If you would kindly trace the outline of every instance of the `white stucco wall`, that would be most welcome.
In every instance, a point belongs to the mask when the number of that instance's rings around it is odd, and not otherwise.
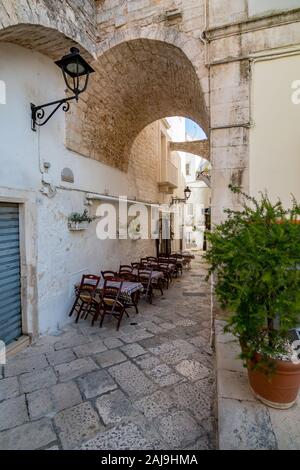
[[[268,59],[255,62],[253,66],[252,105],[252,118],[253,126],[250,132],[250,188],[251,194],[257,195],[259,191],[267,190],[271,198],[275,201],[279,197],[287,207],[291,205],[291,193],[300,201],[300,134],[299,130],[300,122],[300,104],[293,104],[292,95],[296,90],[292,89],[292,84],[299,79],[298,89],[300,89],[300,53],[295,55],[269,60]]]
[[[67,150],[64,145],[65,131],[65,115],[60,109],[46,126],[35,133],[31,131],[30,102],[40,104],[64,97],[64,84],[61,73],[53,61],[42,55],[11,44],[0,44],[0,79],[6,83],[6,105],[0,105],[0,185],[1,193],[5,200],[6,188],[10,188],[9,194],[13,195],[18,190],[25,194],[28,189],[36,195],[37,226],[31,229],[36,237],[37,276],[38,296],[31,296],[31,302],[37,302],[38,320],[38,333],[54,331],[68,320],[67,313],[73,299],[73,284],[80,279],[83,272],[97,273],[108,268],[118,269],[119,264],[139,259],[142,255],[154,253],[154,241],[109,240],[100,242],[96,236],[96,222],[92,223],[85,232],[70,232],[67,227],[67,216],[74,211],[82,212],[84,208],[84,191],[100,193],[107,191],[113,195],[126,195],[130,198],[135,196],[135,187],[129,184],[131,176],[110,167]],[[51,200],[40,192],[42,175],[40,170],[44,161],[51,163],[48,174],[54,186],[58,186],[57,193]],[[71,167],[75,178],[75,184],[62,183],[60,177],[63,167]],[[95,212],[98,203],[94,203],[92,211]],[[31,326],[27,332],[33,332],[35,327]]]
[[[300,8],[300,0],[248,0],[248,6],[249,16],[253,16],[260,15],[264,13],[275,13],[279,11]]]

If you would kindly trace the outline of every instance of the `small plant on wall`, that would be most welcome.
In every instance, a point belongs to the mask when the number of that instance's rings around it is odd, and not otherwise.
[[[300,384],[300,361],[295,353],[293,342],[289,338],[290,330],[300,325],[300,227],[299,223],[300,205],[294,200],[290,209],[285,209],[280,201],[273,203],[265,193],[258,200],[248,196],[235,187],[230,188],[243,199],[241,211],[226,210],[227,220],[213,228],[212,232],[206,234],[210,244],[206,256],[210,266],[209,273],[214,275],[216,296],[224,310],[228,313],[225,331],[229,331],[237,337],[240,343],[244,362],[247,367],[251,387],[258,399],[271,406],[281,408],[287,408],[295,402]]]
[[[128,225],[128,234],[131,240],[139,240],[141,237],[141,224],[138,218],[134,218]]]
[[[76,212],[71,213],[68,218],[68,226],[69,230],[74,231],[81,230],[85,230],[92,221],[96,219],[96,217],[94,216],[90,216],[87,209],[85,209],[82,213]]]

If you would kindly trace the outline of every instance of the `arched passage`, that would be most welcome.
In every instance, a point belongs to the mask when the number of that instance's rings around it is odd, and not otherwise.
[[[7,2],[7,0],[0,0],[0,15],[1,19],[0,28],[0,41],[11,42],[40,52],[54,58],[58,57],[65,53],[67,48],[74,43],[81,46],[84,52],[88,51],[89,54],[94,55],[95,47],[95,25],[91,20],[95,10],[95,3],[91,0],[86,0],[84,11],[80,6],[79,2],[60,2],[45,0],[33,0],[29,2]]]
[[[98,59],[93,65],[97,72],[92,79],[92,84],[82,104],[68,118],[67,146],[73,150],[123,170],[127,170],[131,147],[137,135],[150,123],[167,116],[183,116],[192,119],[204,129],[208,130],[208,115],[204,95],[199,76],[194,65],[183,50],[176,45],[157,39],[140,38],[124,41],[114,45],[101,54]]]
[[[209,140],[194,140],[194,141],[172,142],[170,144],[170,150],[173,151],[178,151],[185,152],[205,158],[206,160],[210,160],[210,147]]]

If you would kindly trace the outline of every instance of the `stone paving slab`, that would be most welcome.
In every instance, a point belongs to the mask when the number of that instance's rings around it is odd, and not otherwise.
[[[126,424],[121,424],[109,430],[104,433],[98,434],[98,436],[88,441],[79,448],[82,450],[128,450],[132,449],[139,450],[151,450],[155,447],[154,444],[149,441],[143,430],[133,423]]]
[[[143,413],[145,417],[151,420],[162,414],[166,414],[169,410],[175,406],[174,402],[166,392],[160,390],[135,402],[135,407]]]
[[[119,385],[132,399],[136,399],[147,394],[155,391],[158,387],[151,381],[150,381],[142,371],[130,361],[125,362],[120,364],[112,367],[109,370],[109,372]]]
[[[145,354],[147,351],[141,346],[137,343],[131,343],[121,347],[122,352],[124,352],[128,357],[132,358]]]
[[[90,373],[78,379],[78,383],[81,390],[84,395],[87,399],[95,397],[113,390],[117,388],[117,385],[109,374],[106,370],[101,370],[94,372]]]
[[[95,359],[98,364],[102,367],[109,367],[115,364],[117,364],[127,360],[127,358],[120,350],[116,349],[112,349],[112,350],[105,351],[95,356]]]
[[[4,376],[7,377],[16,376],[14,375],[22,374],[36,370],[42,369],[48,366],[48,363],[44,355],[34,355],[34,356],[14,358],[9,358],[6,365],[4,367]]]
[[[0,380],[0,401],[18,396],[20,392],[19,389],[19,385],[17,377],[12,377]]]
[[[0,450],[34,450],[46,446],[52,442],[56,441],[57,438],[50,420],[46,419],[41,420],[28,423],[0,433]]]
[[[281,450],[300,450],[300,395],[297,402],[293,407],[287,410],[278,410],[270,408],[269,411],[271,422],[272,427],[277,443],[278,448]]]
[[[66,383],[60,383],[55,385],[50,389],[53,406],[55,411],[60,411],[72,407],[77,404],[79,404],[82,400],[81,395],[77,386],[74,382],[70,381]]]
[[[107,348],[102,339],[95,339],[91,342],[87,343],[74,347],[73,350],[78,358],[80,358],[100,353],[107,350]]]
[[[199,362],[194,360],[184,360],[176,366],[176,370],[184,376],[186,377],[193,382],[202,379],[204,379],[210,375],[210,370],[205,366]]]
[[[218,403],[219,415],[219,446],[221,450],[270,450],[278,448],[275,436],[268,411],[265,406],[257,403],[220,398]]]
[[[158,430],[161,435],[170,448],[181,449],[197,440],[203,433],[203,429],[199,425],[189,414],[184,411],[179,411],[169,411],[167,414],[160,418],[157,418],[157,422]]]
[[[113,338],[107,338],[103,340],[104,343],[107,348],[110,349],[118,348],[124,344],[120,339],[111,337]]]
[[[242,372],[233,371],[229,370],[223,370],[221,369],[218,374],[218,385],[217,383],[219,397],[228,398],[239,400],[256,401],[255,397],[251,391],[249,384],[248,376],[246,370]]]
[[[245,372],[242,362],[238,357],[241,352],[240,348],[237,342],[233,341],[234,342],[225,342],[227,343],[220,342],[216,348],[216,358],[219,370],[220,369],[242,372]]]
[[[51,396],[50,390],[46,389],[38,390],[28,394],[27,395],[28,408],[30,417],[33,420],[39,419],[50,414],[53,410],[53,406]]]
[[[199,384],[195,384],[185,383],[179,384],[170,391],[170,395],[178,408],[182,408],[189,412],[197,421],[201,422],[206,419],[212,415],[212,405],[210,397],[211,396],[206,393],[206,389],[202,387],[202,382],[199,380]]]
[[[57,351],[53,351],[46,353],[46,357],[49,363],[53,366],[58,365],[64,363],[71,362],[71,361],[76,359],[76,357],[74,353],[71,349],[64,349]]]
[[[71,449],[78,445],[82,440],[86,440],[94,436],[99,431],[104,429],[100,422],[99,416],[88,401],[63,411],[57,414],[54,419],[54,422],[59,431],[59,436],[64,449]]]
[[[126,343],[133,343],[141,341],[141,340],[153,337],[153,334],[150,333],[145,330],[137,330],[134,332],[129,333],[121,336],[122,340]]]
[[[70,348],[84,344],[90,342],[90,338],[72,331],[69,331],[60,337],[56,343],[54,343],[54,348],[55,350],[59,350],[65,348]]]
[[[183,359],[187,359],[189,355],[194,353],[196,350],[194,346],[186,341],[182,340],[174,340],[156,347],[148,349],[153,355],[159,355],[162,361],[168,364],[176,364],[183,360]]]
[[[0,431],[6,429],[12,428],[17,426],[23,424],[29,420],[27,410],[25,395],[21,395],[21,396],[14,398],[9,399],[1,403],[0,404]]]
[[[61,381],[67,381],[79,376],[83,375],[95,369],[99,368],[92,358],[81,358],[83,359],[78,359],[70,362],[55,366],[55,370],[58,376]]]
[[[149,353],[148,353],[146,354],[145,354],[135,358],[133,358],[134,363],[140,367],[142,369],[151,369],[159,365],[161,363],[160,362],[159,358],[158,358],[153,355]]]
[[[96,407],[98,411],[101,418],[105,425],[114,425],[123,420],[124,418],[132,416],[134,413],[134,409],[132,403],[130,402],[122,391],[118,389],[100,397],[96,401]]]
[[[28,373],[20,375],[19,379],[20,383],[21,391],[26,393],[43,388],[49,387],[57,382],[57,378],[55,373],[52,367],[48,367],[48,368]]]
[[[44,416],[51,417],[55,415],[58,412],[78,404],[82,402],[82,398],[77,385],[73,382],[69,382],[65,383],[59,383],[47,389],[43,389],[27,394],[27,400],[29,413],[31,420],[39,419]]]

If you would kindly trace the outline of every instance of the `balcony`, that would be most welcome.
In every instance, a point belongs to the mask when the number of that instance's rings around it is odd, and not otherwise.
[[[158,183],[160,191],[165,193],[172,194],[174,189],[178,188],[178,168],[168,159],[164,161],[162,161],[160,178]]]

